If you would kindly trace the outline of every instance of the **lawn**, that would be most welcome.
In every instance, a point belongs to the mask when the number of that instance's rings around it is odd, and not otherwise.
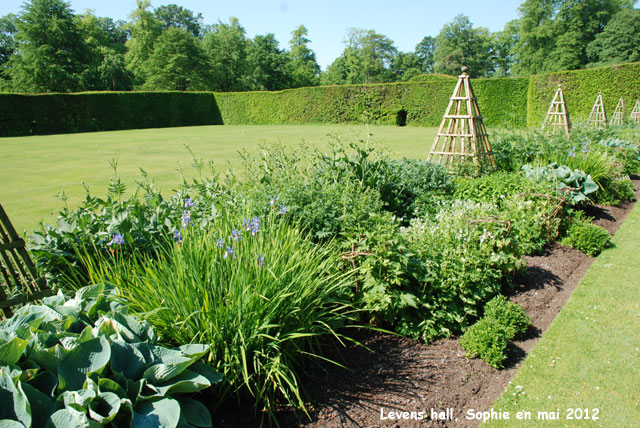
[[[152,129],[9,138],[0,138],[0,157],[2,164],[0,171],[0,201],[19,232],[33,230],[40,220],[54,221],[56,212],[64,205],[56,196],[63,189],[68,197],[68,203],[73,208],[84,196],[83,181],[98,195],[102,195],[113,173],[109,162],[117,158],[119,174],[132,190],[134,180],[140,178],[139,168],[144,168],[161,189],[173,189],[180,179],[180,169],[184,170],[185,175],[191,174],[192,156],[185,147],[187,143],[197,157],[215,163],[219,172],[231,168],[241,173],[239,150],[245,148],[249,151],[255,150],[261,143],[280,143],[293,149],[301,142],[320,147],[331,142],[329,135],[340,135],[345,142],[367,138],[367,127],[363,125],[235,126],[230,125]],[[436,132],[435,128],[372,126],[369,130],[370,140],[392,151],[395,157],[426,158]]]
[[[495,411],[511,412],[511,420],[492,420],[482,427],[626,427],[637,426],[640,416],[640,332],[638,328],[638,313],[640,305],[638,251],[640,220],[640,207],[636,206],[614,236],[614,248],[603,252],[593,264],[566,305],[525,360],[520,370],[502,396],[492,405]],[[530,412],[531,420],[516,420],[519,411]]]

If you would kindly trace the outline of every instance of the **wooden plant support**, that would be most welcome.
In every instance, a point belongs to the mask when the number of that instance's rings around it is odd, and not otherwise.
[[[624,115],[624,101],[622,97],[619,100],[612,117],[610,123],[610,125],[615,125],[619,126],[623,125]]]
[[[428,157],[430,162],[436,154],[439,163],[450,167],[454,162],[463,162],[471,160],[475,166],[488,166],[495,169],[496,165],[478,104],[470,82],[470,76],[466,73],[467,67],[462,67],[462,74],[460,75],[441,123]]]
[[[568,136],[570,131],[571,125],[569,116],[561,84],[559,84],[548,111],[542,126],[542,130],[546,129],[551,129],[551,133],[554,134],[559,130],[564,131]]]
[[[0,203],[0,319],[12,316],[11,306],[27,303],[51,295],[52,291],[48,286],[45,279],[39,275],[26,249],[24,240],[18,236],[6,213]]]
[[[632,111],[630,115],[630,118],[635,124],[640,125],[640,100],[637,100]]]
[[[605,110],[603,102],[602,93],[600,92],[597,97],[594,105],[587,121],[587,125],[593,126],[600,129],[606,128],[607,124],[607,119]]]

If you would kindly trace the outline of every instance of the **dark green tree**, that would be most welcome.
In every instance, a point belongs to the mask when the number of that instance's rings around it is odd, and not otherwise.
[[[436,42],[435,38],[430,36],[425,36],[416,46],[415,50],[415,54],[420,58],[421,64],[420,68],[423,73],[434,73],[434,54],[436,47]]]
[[[142,88],[149,90],[177,90],[181,91],[192,90],[210,90],[210,66],[208,58],[200,45],[200,41],[190,32],[182,28],[171,27],[162,34],[155,43],[154,49],[148,60],[144,63],[143,68],[147,78]]]
[[[394,76],[394,80],[401,81],[408,81],[413,77],[423,73],[422,69],[423,63],[421,59],[416,53],[412,52],[407,53],[399,52],[394,58],[391,66]]]
[[[75,20],[73,12],[67,3],[61,0],[32,0],[24,4],[16,22],[17,32],[15,36],[16,44],[16,53],[9,58],[7,75],[10,77],[13,90],[27,92],[65,92],[81,90],[81,76],[90,57],[91,53]]]
[[[343,84],[346,82],[348,71],[345,57],[341,55],[337,58],[328,66],[327,70],[321,73],[320,80],[321,85],[332,85]]]
[[[281,90],[292,86],[289,57],[285,52],[279,48],[279,43],[272,32],[267,34],[255,36],[249,45],[247,58],[249,67],[248,80],[250,90]]]
[[[161,22],[163,31],[173,27],[182,28],[192,33],[194,37],[201,38],[203,34],[203,27],[202,23],[203,19],[201,12],[196,15],[190,10],[175,4],[170,4],[161,6],[155,9],[153,14],[156,19]]]
[[[482,27],[474,28],[468,17],[460,14],[451,23],[445,24],[436,38],[437,47],[434,53],[434,72],[453,75],[459,75],[463,65],[469,67],[469,74],[474,77],[489,77],[495,69],[492,59],[492,44],[488,29]]]
[[[231,17],[228,23],[219,22],[211,27],[204,36],[203,47],[210,61],[212,69],[212,89],[218,91],[242,91],[248,89],[248,72],[247,53],[248,41],[245,35],[245,30],[240,24],[237,18]]]
[[[127,68],[134,76],[136,85],[140,86],[145,82],[146,78],[144,64],[150,57],[154,50],[154,45],[156,41],[160,36],[162,32],[162,23],[154,17],[153,13],[148,10],[151,6],[149,0],[136,0],[137,7],[130,15],[131,21],[129,25],[130,38],[126,43],[127,51],[125,58]]]
[[[587,52],[591,62],[589,65],[594,66],[619,63],[640,61],[640,10],[636,9],[624,9],[613,16],[604,29],[604,31],[596,36],[595,40],[588,45]]]
[[[513,68],[519,76],[559,70],[583,68],[589,61],[587,51],[587,47],[605,27],[613,15],[622,10],[632,8],[634,0],[526,0],[520,7],[520,37],[515,49],[517,60]]]
[[[299,25],[292,33],[292,38],[289,43],[290,49],[289,53],[291,68],[292,87],[314,86],[319,84],[320,67],[317,63],[315,53],[307,45],[311,42],[307,37],[309,32],[305,26]]]

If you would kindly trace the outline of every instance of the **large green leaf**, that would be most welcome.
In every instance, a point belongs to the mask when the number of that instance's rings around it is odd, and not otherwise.
[[[103,424],[106,424],[112,421],[117,415],[121,405],[120,399],[116,394],[109,392],[100,393],[89,405],[88,414],[90,418]]]
[[[176,350],[172,350],[158,346],[152,348],[153,353],[159,361],[159,364],[155,364],[145,370],[143,377],[153,384],[161,384],[180,374],[188,367],[203,356],[209,349],[209,345],[185,345]]]
[[[180,417],[180,405],[176,400],[167,398],[153,401],[146,401],[135,407],[133,420],[131,424],[131,428],[176,428]]]
[[[144,372],[145,368],[154,361],[147,343],[140,343],[130,344],[124,341],[112,341],[111,352],[111,370],[122,373],[126,378],[134,380],[139,380]]]
[[[181,406],[181,416],[190,424],[197,427],[207,428],[212,427],[212,420],[210,412],[201,402],[185,397],[178,399]]]
[[[17,421],[11,420],[2,419],[1,421],[0,419],[0,428],[25,428],[25,426]]]
[[[19,381],[16,385],[7,373],[0,373],[0,419],[7,419],[19,421],[26,427],[31,427],[32,422],[31,409],[28,399],[23,390]]]
[[[54,402],[52,398],[44,394],[39,390],[28,383],[23,383],[22,387],[29,401],[32,411],[32,425],[34,428],[39,427],[44,427],[46,424],[48,419],[52,413],[54,408]]]
[[[109,344],[103,336],[80,344],[69,353],[58,365],[59,386],[60,390],[74,390],[81,389],[88,375],[92,373],[99,373],[108,364],[111,354]]]
[[[149,386],[155,389],[159,395],[164,396],[185,393],[194,393],[209,387],[211,384],[207,378],[199,374],[187,369],[178,375],[172,378],[168,382],[158,385]]]

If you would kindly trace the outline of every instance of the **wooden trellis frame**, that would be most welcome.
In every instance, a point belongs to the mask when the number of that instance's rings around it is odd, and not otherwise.
[[[0,319],[4,316],[8,317],[12,315],[11,307],[33,301],[52,294],[52,290],[48,286],[45,279],[39,275],[25,247],[25,242],[16,232],[1,204],[0,205]]]
[[[456,162],[464,162],[470,160],[477,166],[489,166],[495,169],[496,166],[488,136],[478,104],[470,82],[470,77],[466,72],[467,68],[463,67],[443,118],[428,157],[430,161],[437,155],[438,162],[445,165],[450,165]]]
[[[607,119],[601,91],[597,97],[588,119],[587,124],[601,129],[607,127]]]
[[[624,101],[622,97],[619,100],[612,117],[610,123],[610,125],[619,125],[617,126],[623,125],[624,117]]]
[[[632,111],[630,115],[630,119],[635,123],[640,126],[640,100],[637,100]]]
[[[559,84],[548,110],[548,111],[542,126],[542,131],[547,127],[551,127],[551,133],[554,134],[559,130],[563,130],[568,135],[569,135],[571,124],[561,84]]]

